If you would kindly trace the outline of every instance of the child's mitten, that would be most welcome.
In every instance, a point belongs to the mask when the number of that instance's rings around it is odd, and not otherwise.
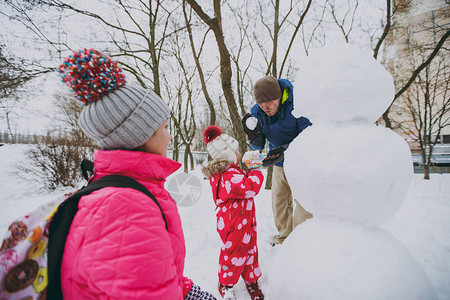
[[[254,151],[250,151],[246,152],[243,156],[242,161],[249,169],[256,168],[258,168],[262,166],[262,160],[264,157],[265,156],[258,151],[258,150]]]

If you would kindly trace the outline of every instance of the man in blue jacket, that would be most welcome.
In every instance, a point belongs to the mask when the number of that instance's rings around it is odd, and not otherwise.
[[[292,115],[293,105],[293,86],[290,81],[283,79],[277,79],[272,76],[265,76],[257,81],[254,86],[254,96],[257,103],[251,109],[251,114],[246,114],[241,121],[245,132],[248,135],[251,148],[255,150],[261,150],[265,147],[266,139],[269,143],[269,152],[267,156],[263,161],[264,166],[274,165],[272,177],[272,205],[275,224],[279,233],[273,237],[273,244],[281,244],[285,239],[297,225],[312,217],[293,197],[290,187],[286,179],[283,166],[284,160],[283,152],[287,149],[290,143],[306,128],[313,124],[305,117],[296,118]],[[259,121],[255,129],[247,127],[247,119],[253,116]],[[296,205],[294,212],[294,200]]]

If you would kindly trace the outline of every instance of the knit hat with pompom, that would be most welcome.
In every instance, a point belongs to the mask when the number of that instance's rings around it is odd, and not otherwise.
[[[222,132],[220,128],[216,126],[208,126],[203,133],[203,138],[205,143],[207,147],[207,151],[213,159],[226,159],[232,163],[237,163],[236,151],[239,145],[237,140],[226,134]]]
[[[83,102],[85,106],[81,113],[78,121],[81,128],[86,135],[95,140],[102,149],[134,149],[144,144],[163,123],[169,116],[169,108],[157,94],[150,90],[137,86],[126,86],[125,77],[117,63],[94,49],[85,49],[75,53],[66,59],[58,70],[63,80],[72,90],[77,99]]]

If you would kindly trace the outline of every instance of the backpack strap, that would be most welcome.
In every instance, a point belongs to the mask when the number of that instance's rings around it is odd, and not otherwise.
[[[160,210],[164,221],[166,230],[168,230],[168,223],[161,207],[159,203],[150,191],[144,186],[130,177],[119,175],[107,175],[93,182],[80,190],[60,204],[49,225],[48,252],[48,284],[47,291],[48,299],[63,299],[62,295],[61,280],[61,269],[62,261],[66,240],[74,217],[78,210],[78,206],[80,198],[102,188],[109,187],[113,187],[132,188],[145,194],[153,200]]]
[[[219,194],[220,182],[222,178],[223,173],[222,173],[219,178],[216,190],[216,199],[219,199]],[[216,212],[218,208],[218,207],[216,204]]]
[[[219,199],[219,194],[220,182],[222,178],[223,173],[222,173],[219,178],[216,190],[216,199]]]
[[[92,161],[85,159],[84,158],[80,165],[83,177],[87,180],[93,175],[94,169],[94,164]]]

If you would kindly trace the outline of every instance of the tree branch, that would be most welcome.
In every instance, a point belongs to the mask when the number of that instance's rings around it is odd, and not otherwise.
[[[424,68],[430,64],[430,63],[437,54],[447,38],[450,34],[450,30],[447,30],[446,34],[442,37],[437,45],[426,61],[423,62],[413,73],[411,77],[407,83],[396,93],[394,99],[389,107],[391,107],[393,102],[406,91],[415,79]]]

